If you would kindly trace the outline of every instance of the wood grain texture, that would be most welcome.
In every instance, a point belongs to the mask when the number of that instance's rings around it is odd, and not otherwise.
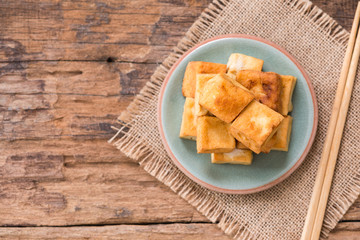
[[[0,117],[0,213],[0,239],[46,239],[50,237],[78,239],[107,237],[125,239],[229,239],[219,229],[178,196],[144,171],[135,163],[106,142],[114,133],[110,126],[141,89],[157,67],[165,58],[211,0],[200,0],[171,1],[167,0],[126,0],[122,1],[110,0],[87,1],[49,0],[44,1],[24,0],[20,1],[0,1]],[[356,2],[349,0],[316,0],[315,3],[346,28],[350,29]],[[353,222],[340,222],[329,239],[355,239],[360,233],[360,198],[342,219]],[[114,226],[99,226],[99,225],[117,224]]]
[[[139,168],[137,164],[127,161],[119,162],[115,164],[71,164],[64,167],[65,157],[47,152],[42,152],[16,156],[7,160],[3,167],[1,173],[5,173],[8,177],[0,179],[0,205],[7,208],[0,208],[0,225],[5,226],[49,226],[86,225],[132,223],[199,222],[210,222],[165,186]]]
[[[136,240],[143,239],[156,240],[160,239],[171,240],[201,240],[205,239],[222,240],[228,240],[232,239],[223,234],[221,230],[213,224],[203,224],[194,223],[190,224],[171,224],[163,225],[159,224],[153,225],[128,225],[112,226],[90,227],[76,227],[54,228],[0,228],[0,238],[9,239],[16,239],[20,238],[25,239],[75,239],[127,239]]]
[[[192,223],[184,224],[176,223],[174,224],[134,225],[97,226],[69,227],[32,227],[20,228],[16,227],[8,228],[0,228],[0,239],[74,239],[78,240],[83,239],[129,239],[134,240],[143,239],[188,240],[201,240],[205,239],[220,240],[230,240],[231,238],[223,234],[223,233],[218,227],[213,224],[207,223]],[[354,233],[360,231],[360,226],[356,223],[339,223],[337,229],[330,235],[329,240],[335,240],[339,239],[344,240],[353,240],[360,239]]]
[[[155,0],[145,1],[141,0],[129,1],[118,1],[114,0],[100,1],[52,1],[48,0],[38,4],[34,1],[19,1],[13,2],[1,1],[0,6],[3,12],[2,19],[2,26],[0,33],[4,39],[11,39],[9,43],[16,44],[16,51],[22,55],[17,57],[24,60],[105,60],[110,56],[120,61],[161,63],[164,58],[192,24],[196,18],[210,1],[206,0],[195,0],[177,1]],[[7,57],[0,54],[0,59]]]

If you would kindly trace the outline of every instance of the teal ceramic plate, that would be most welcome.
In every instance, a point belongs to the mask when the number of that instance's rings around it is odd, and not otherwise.
[[[235,194],[246,194],[261,191],[273,186],[285,179],[300,165],[306,156],[313,142],[316,132],[318,115],[316,99],[312,85],[305,71],[293,57],[282,48],[266,40],[252,36],[236,34],[219,36],[201,43],[191,49],[178,60],[169,72],[162,86],[159,98],[158,112],[159,128],[163,143],[169,155],[180,170],[193,180],[207,188],[221,192]],[[240,53],[264,60],[263,71],[272,71],[284,75],[293,75],[298,79],[293,96],[293,110],[291,114],[293,118],[293,123],[289,152],[272,151],[268,154],[254,154],[253,164],[249,166],[242,165],[212,164],[210,158],[210,154],[197,154],[195,141],[188,140],[179,138],[179,134],[182,117],[183,107],[185,99],[182,95],[182,80],[188,61],[206,61],[226,64],[231,53]]]

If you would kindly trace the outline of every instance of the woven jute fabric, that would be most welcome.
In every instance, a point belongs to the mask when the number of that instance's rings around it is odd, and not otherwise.
[[[158,68],[141,92],[129,106],[126,112],[122,113],[118,121],[120,125],[118,132],[110,141],[119,149],[128,156],[139,162],[146,171],[168,186],[213,222],[217,221],[220,228],[237,239],[300,239],[311,196],[332,107],[338,80],[349,34],[333,20],[310,2],[303,0],[272,0],[216,0],[204,11],[175,49]],[[158,129],[157,118],[157,107],[159,90],[167,73],[176,60],[186,51],[197,43],[215,36],[230,33],[238,33],[254,35],[267,39],[283,47],[300,62],[309,75],[316,92],[319,110],[318,130],[314,144],[301,167],[283,182],[265,191],[248,195],[232,195],[215,192],[202,187],[187,177],[176,167],[168,156],[163,146]],[[360,163],[359,159],[360,139],[359,131],[360,127],[360,91],[358,78],[355,85],[343,137],[321,235],[324,239],[356,199],[360,191]]]

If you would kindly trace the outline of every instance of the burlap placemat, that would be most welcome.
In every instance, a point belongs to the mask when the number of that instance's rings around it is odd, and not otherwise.
[[[116,135],[111,139],[116,147],[128,156],[139,162],[146,171],[168,186],[212,221],[219,221],[219,227],[236,238],[241,239],[296,239],[300,238],[312,191],[334,97],[349,34],[327,15],[307,1],[301,0],[296,1],[238,0],[215,0],[201,15],[175,49],[158,69],[127,110],[118,118],[121,127]],[[171,66],[184,52],[199,42],[215,36],[230,33],[240,33],[258,36],[269,40],[283,47],[298,60],[308,73],[314,86],[319,106],[319,126],[315,142],[308,156],[300,168],[285,181],[266,191],[249,195],[230,195],[214,192],[199,186],[183,174],[170,160],[162,144],[157,125],[157,103],[160,86]],[[360,93],[359,82],[357,79],[355,86],[340,151],[321,236],[326,237],[357,197],[360,191],[360,163],[359,159],[360,139],[360,122],[357,118],[360,113]]]

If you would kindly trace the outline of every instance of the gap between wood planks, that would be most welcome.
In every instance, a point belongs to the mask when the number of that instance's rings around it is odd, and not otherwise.
[[[73,60],[69,59],[53,60],[30,60],[12,61],[6,61],[0,60],[0,63],[20,63],[39,62],[106,62],[110,64],[113,63],[122,63],[141,64],[161,64],[161,61],[157,62],[141,61],[138,62],[134,61],[117,60],[117,58],[115,57],[109,57],[105,59],[94,60]],[[110,61],[107,59],[111,58],[112,60]]]
[[[24,228],[29,228],[38,227],[36,228],[47,227],[61,228],[72,227],[92,227],[111,226],[132,225],[140,225],[140,226],[144,225],[148,226],[149,225],[161,225],[182,224],[217,224],[220,222],[218,221],[214,222],[214,223],[210,221],[193,221],[189,220],[191,221],[183,221],[163,222],[154,222],[128,223],[107,223],[87,224],[79,224],[59,225],[33,225],[29,224],[25,225],[0,225],[0,228],[4,227],[9,228],[15,228],[19,227]],[[343,223],[359,223],[359,220],[342,220],[338,222],[338,224]]]
[[[57,228],[78,227],[93,227],[114,226],[124,226],[122,225],[129,226],[133,225],[140,226],[163,225],[182,224],[208,224],[212,225],[213,224],[217,224],[218,222],[213,223],[209,221],[198,221],[194,222],[188,221],[178,221],[174,222],[152,222],[132,223],[120,223],[122,224],[116,223],[107,223],[101,224],[103,223],[93,224],[81,224],[61,225],[30,225],[32,224],[26,225],[0,225],[0,228],[39,228],[46,227]]]

